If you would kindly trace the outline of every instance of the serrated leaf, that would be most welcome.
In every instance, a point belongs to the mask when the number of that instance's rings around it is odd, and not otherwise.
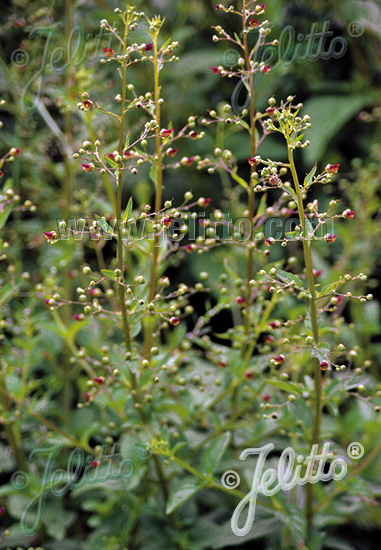
[[[126,222],[131,216],[133,205],[133,201],[132,196],[131,196],[127,204],[123,217],[123,222]]]
[[[100,216],[96,215],[97,221],[102,230],[107,234],[113,234],[113,230],[109,224],[102,218]]]
[[[296,283],[294,286],[299,289],[303,289],[304,288],[303,283],[299,276],[293,274],[280,269],[276,269],[276,275],[282,282],[287,283],[289,284],[293,282]]]
[[[187,501],[197,492],[202,488],[198,480],[192,477],[188,477],[183,479],[176,483],[170,492],[166,508],[166,514],[170,514]]]
[[[231,432],[227,432],[222,434],[214,439],[203,452],[200,462],[201,467],[201,471],[206,474],[212,474],[219,464],[228,447],[231,437]]]

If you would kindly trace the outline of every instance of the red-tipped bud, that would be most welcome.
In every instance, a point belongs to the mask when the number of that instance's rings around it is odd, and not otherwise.
[[[153,46],[152,43],[147,43],[149,44],[145,44],[145,48],[144,48],[146,52],[151,51],[153,50]]]
[[[270,185],[275,186],[277,186],[278,183],[276,178],[275,177],[271,177],[269,180]]]
[[[245,377],[248,381],[249,380],[253,379],[254,375],[252,371],[246,371],[245,373]]]
[[[180,323],[180,319],[176,317],[171,317],[170,320],[170,324],[174,326],[176,326]]]
[[[220,68],[215,66],[212,66],[210,67],[213,73],[215,74],[219,74],[221,70]]]
[[[114,54],[114,50],[111,48],[104,48],[103,53],[104,51],[105,56],[108,58],[112,57]]]
[[[266,73],[265,74],[270,72],[271,68],[270,66],[264,66],[260,69],[262,73]]]
[[[280,327],[280,325],[279,321],[274,321],[270,323],[267,324],[273,329],[275,329]]]
[[[48,306],[50,307],[50,299],[44,299],[44,303]]]
[[[162,224],[166,227],[168,227],[170,225],[174,218],[172,218],[164,217],[162,220]]]
[[[275,338],[271,335],[266,335],[264,338],[265,343],[270,344],[274,342],[275,340]]]
[[[266,113],[270,116],[274,114],[275,112],[275,108],[271,107],[269,107],[266,109]]]
[[[81,163],[81,165],[84,171],[86,172],[90,172],[94,170],[95,168],[94,164],[92,163]]]
[[[250,21],[250,27],[254,28],[258,26],[258,21],[257,19],[253,19],[251,20]]]
[[[48,232],[43,232],[43,233],[47,240],[51,240],[55,238],[57,235],[55,231],[52,231]]]
[[[196,131],[192,131],[189,133],[189,137],[192,139],[196,139],[198,136],[198,132]]]
[[[256,166],[257,162],[255,157],[248,157],[247,159],[250,166]]]
[[[94,382],[98,385],[102,385],[104,382],[104,377],[100,376],[101,377],[97,377],[93,378]]]
[[[326,167],[326,171],[329,173],[333,174],[338,172],[340,164],[338,163],[336,164],[328,164]]]
[[[218,363],[218,367],[221,368],[225,368],[227,365],[227,361],[224,359],[220,359]]]
[[[319,270],[315,269],[313,271],[314,278],[315,276],[316,278],[321,276],[323,272],[323,270]]]
[[[101,464],[99,460],[94,459],[94,460],[90,462],[90,466],[93,468],[98,468],[100,465]]]
[[[82,314],[73,314],[73,317],[72,315],[73,320],[78,321],[82,321],[84,319],[84,315]]]
[[[274,358],[274,362],[278,365],[282,364],[284,361],[284,356],[282,355],[278,355],[278,356]]]
[[[115,152],[110,153],[106,154],[106,158],[107,156],[110,160],[114,161],[116,156],[119,153]]]
[[[197,200],[199,206],[206,207],[210,204],[211,200],[211,198],[206,198],[202,197]]]
[[[257,13],[261,11],[265,10],[265,3],[264,3],[257,5],[255,9],[255,10]]]
[[[185,245],[184,247],[187,252],[191,252],[195,250],[197,248],[196,245],[192,244],[187,244],[189,245]]]
[[[136,156],[134,152],[126,149],[123,152],[123,158],[125,159],[129,159],[134,157],[135,156]]]
[[[12,155],[15,156],[19,156],[22,150],[22,148],[12,148],[11,151]]]
[[[270,246],[274,244],[274,239],[272,238],[268,238],[270,239],[264,239],[264,243],[268,246]]]
[[[173,131],[173,129],[162,129],[161,132],[160,131],[162,137],[166,138],[170,137]]]
[[[327,369],[329,365],[328,361],[324,360],[320,362],[320,369],[323,371],[327,370]]]
[[[182,164],[185,166],[191,166],[193,163],[195,159],[195,157],[183,157],[181,161],[181,165]]]
[[[348,209],[346,209],[342,214],[343,218],[348,219],[353,219],[355,215],[355,211],[351,211]]]
[[[269,394],[264,394],[262,397],[263,401],[267,403],[268,402],[270,401],[271,397]]]
[[[324,240],[328,243],[333,243],[336,239],[337,235],[327,234],[324,236]]]
[[[217,5],[216,6],[216,10],[219,11],[224,7],[220,4],[219,4]]]
[[[91,394],[87,392],[84,392],[82,395],[82,397],[86,400],[88,400],[91,396]]]
[[[174,148],[171,148],[167,150],[166,153],[168,156],[173,157],[177,154],[178,149]]]
[[[236,303],[241,306],[242,305],[246,304],[245,303],[245,299],[243,297],[239,296],[236,299]]]

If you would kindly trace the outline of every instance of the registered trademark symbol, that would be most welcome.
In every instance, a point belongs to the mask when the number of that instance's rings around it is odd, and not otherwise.
[[[364,454],[364,448],[362,444],[358,442],[353,442],[348,445],[347,449],[347,453],[350,459],[360,459]]]
[[[352,22],[348,24],[347,28],[348,34],[352,37],[360,37],[364,32],[364,26],[361,22],[357,21],[352,21]]]

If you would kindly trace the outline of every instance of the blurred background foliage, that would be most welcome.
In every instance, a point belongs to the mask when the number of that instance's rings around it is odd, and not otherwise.
[[[79,112],[76,106],[85,90],[94,102],[110,106],[121,85],[110,65],[98,63],[104,47],[116,46],[100,34],[99,21],[104,18],[112,22],[119,2],[108,0],[32,0],[2,0],[0,34],[0,97],[7,101],[0,108],[0,119],[4,124],[0,136],[0,157],[12,147],[22,147],[22,154],[4,168],[2,183],[8,181],[23,200],[30,199],[39,213],[14,212],[3,232],[3,240],[11,244],[8,258],[18,273],[30,271],[33,289],[42,284],[40,292],[22,292],[10,299],[3,293],[0,298],[7,342],[2,342],[15,364],[22,360],[28,374],[33,373],[31,387],[37,412],[45,409],[68,425],[72,412],[68,396],[67,357],[78,328],[72,327],[65,340],[51,330],[51,315],[43,300],[57,289],[70,300],[83,277],[78,265],[100,259],[96,243],[89,241],[66,241],[50,248],[41,232],[57,229],[57,219],[92,217],[94,212],[113,214],[112,204],[101,182],[84,174],[77,163],[67,158],[87,139],[98,139],[113,146],[115,130],[100,112]],[[327,163],[340,163],[340,178],[314,191],[324,209],[331,199],[340,199],[342,207],[357,211],[354,220],[336,224],[337,241],[331,246],[315,246],[314,267],[323,270],[320,281],[325,285],[335,280],[340,273],[365,273],[369,277],[365,293],[372,292],[376,299],[365,304],[343,302],[340,312],[348,324],[343,337],[349,345],[363,348],[359,360],[371,359],[371,373],[379,377],[381,362],[380,310],[381,238],[381,110],[381,79],[380,56],[381,8],[377,2],[352,0],[313,0],[309,2],[274,0],[266,2],[266,16],[274,26],[271,39],[278,38],[290,24],[298,36],[307,34],[315,23],[320,31],[326,20],[334,34],[325,41],[326,49],[335,37],[342,37],[348,45],[343,57],[276,64],[275,70],[256,79],[257,109],[265,109],[270,95],[279,100],[292,94],[305,105],[303,113],[311,115],[310,147],[301,150],[296,161],[302,178],[316,161],[322,169]],[[212,44],[213,24],[233,31],[233,18],[216,13],[214,0],[157,0],[135,2],[136,9],[165,16],[162,41],[169,37],[180,42],[178,63],[170,65],[163,73],[163,119],[180,129],[190,115],[203,115],[230,102],[237,82],[214,75],[209,66],[234,64],[239,56],[227,43]],[[180,203],[186,190],[213,199],[213,207],[230,212],[233,218],[242,215],[241,193],[217,173],[210,175],[191,168],[165,173],[165,198]],[[183,145],[179,155],[205,154],[216,146],[230,149],[246,170],[249,145],[241,132],[225,133],[224,128],[206,129],[205,139]],[[223,271],[222,260],[230,254],[227,246],[173,266],[171,277],[174,281],[195,280],[206,264],[213,280]],[[126,184],[126,199],[132,194],[138,204],[150,203],[153,191],[147,172],[143,170]],[[104,334],[96,323],[89,320],[90,331],[82,332],[78,343],[96,351],[116,329],[110,325]],[[286,150],[276,137],[269,137],[258,152],[264,157],[284,161]],[[94,511],[110,522],[117,503],[109,501],[103,509],[97,499],[84,505],[83,515]],[[140,64],[127,75],[139,94],[147,89],[146,65]],[[7,382],[22,401],[24,390],[16,378]],[[142,127],[138,113],[130,121],[132,135]],[[36,438],[25,443],[31,451],[44,435],[39,432]],[[137,27],[136,42],[148,40],[143,28]],[[50,535],[61,539],[60,527],[52,522]],[[62,318],[69,324],[73,308],[62,309]],[[114,256],[112,245],[106,242],[104,253],[106,259]],[[284,250],[271,250],[270,261],[278,259]],[[346,420],[356,431],[354,412]],[[85,382],[79,381],[76,392],[86,391]],[[194,306],[202,313],[205,306],[201,301]],[[228,320],[216,321],[215,332]],[[101,538],[90,548],[103,548]],[[291,318],[298,316],[297,308],[288,312]],[[4,269],[0,274],[2,285],[7,277]],[[89,423],[98,421],[87,411]],[[66,510],[68,526],[74,520]],[[110,536],[107,549],[115,547]],[[375,428],[373,423],[369,429],[370,439]],[[375,512],[371,521],[379,525]],[[64,514],[60,508],[51,513]],[[181,332],[174,340],[181,341]]]

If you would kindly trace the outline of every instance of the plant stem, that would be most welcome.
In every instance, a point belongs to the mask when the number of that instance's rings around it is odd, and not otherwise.
[[[155,222],[158,222],[158,212],[160,211],[162,203],[162,183],[163,179],[161,150],[160,129],[161,110],[159,101],[160,97],[159,72],[158,53],[158,42],[156,33],[153,38],[154,56],[153,62],[154,66],[154,91],[155,113],[155,119],[157,126],[155,133],[155,207]],[[160,234],[155,233],[153,243],[148,296],[148,303],[152,302],[156,292],[158,260],[159,258]],[[149,361],[151,354],[153,326],[154,318],[151,316],[146,320],[144,338],[144,355]]]
[[[302,195],[293,157],[293,152],[288,139],[288,153],[290,168],[294,183],[297,197],[297,205],[303,233],[303,248],[305,265],[307,277],[309,297],[309,311],[313,337],[315,346],[319,344],[319,335],[316,304],[316,295],[313,270],[311,254],[311,245],[308,234],[303,202]],[[315,396],[313,426],[312,430],[311,445],[319,444],[322,408],[322,380],[319,360],[315,357],[314,362],[314,392]],[[313,505],[313,484],[307,483],[306,516],[309,532],[312,527],[314,514]]]
[[[122,205],[123,171],[121,166],[117,171],[117,187],[116,210],[117,242],[117,255],[118,267],[121,272],[121,283],[124,283],[124,266],[121,217]],[[121,109],[119,135],[118,153],[123,159],[124,139],[125,114],[126,102],[126,67],[127,61],[124,56],[125,56],[127,45],[127,38],[129,22],[128,19],[125,23],[123,46],[123,60],[121,64],[122,88]],[[119,305],[122,316],[124,340],[127,352],[131,351],[131,336],[127,310],[125,304],[125,286],[118,283],[118,289]]]
[[[242,19],[243,39],[243,43],[246,67],[249,77],[249,97],[250,101],[249,108],[250,156],[255,157],[256,153],[255,114],[255,109],[254,86],[253,77],[251,73],[251,65],[247,34],[246,33],[246,0],[243,0]],[[246,313],[244,321],[245,333],[249,337],[250,327],[250,322],[249,309],[251,298],[251,289],[248,283],[253,279],[254,265],[254,249],[251,242],[249,243],[246,273]],[[252,175],[255,170],[255,166],[250,165],[250,174],[248,196],[248,220],[249,218],[250,228],[254,217],[254,190],[252,184]],[[250,242],[255,236],[251,235]],[[243,348],[242,353],[245,354],[245,348]]]

